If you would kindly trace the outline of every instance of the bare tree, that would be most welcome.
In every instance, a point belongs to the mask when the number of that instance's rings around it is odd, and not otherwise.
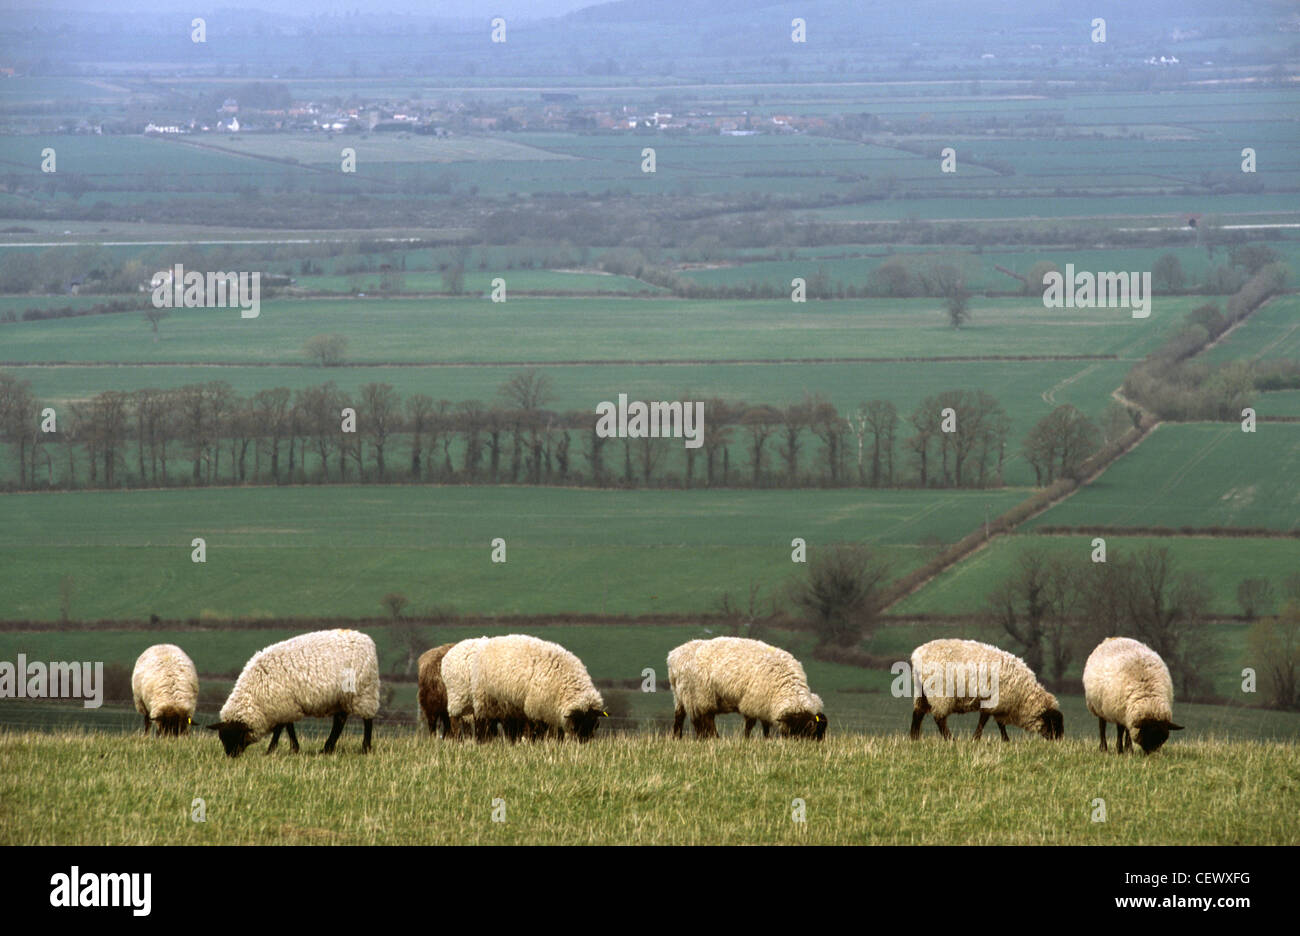
[[[151,304],[143,310],[143,316],[150,325],[152,330],[154,344],[160,340],[159,329],[159,323],[170,314],[168,309],[157,307]]]
[[[425,394],[415,394],[405,401],[406,414],[413,434],[410,473],[411,477],[418,480],[422,473],[422,447],[424,434],[432,429],[433,437],[429,442],[430,450],[436,450],[437,442],[437,429],[434,424],[435,403],[431,397]]]
[[[889,571],[888,567],[869,547],[861,545],[839,545],[816,550],[808,563],[806,576],[793,582],[790,596],[792,603],[806,613],[822,644],[851,646],[870,634],[878,613],[881,590]]]
[[[341,335],[332,333],[313,336],[304,343],[303,352],[308,358],[323,367],[337,366],[343,363],[347,347],[347,338]]]
[[[361,427],[369,438],[375,453],[379,481],[384,481],[386,476],[385,451],[389,436],[397,429],[401,411],[401,401],[391,384],[371,382],[360,387],[360,416]]]

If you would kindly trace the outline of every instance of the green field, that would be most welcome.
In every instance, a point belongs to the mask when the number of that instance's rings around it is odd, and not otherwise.
[[[347,363],[417,362],[782,360],[804,358],[872,358],[1012,355],[1107,354],[1136,358],[1157,346],[1202,299],[1196,296],[1155,300],[1150,319],[1135,319],[1124,309],[1045,309],[1040,299],[975,299],[969,326],[952,330],[937,299],[831,301],[810,303],[576,298],[523,298],[500,303],[479,297],[458,299],[265,301],[257,318],[242,319],[238,309],[178,309],[160,324],[161,341],[152,342],[148,325],[138,313],[0,325],[6,362],[164,362],[301,363],[303,342],[313,335],[332,332],[348,337]]]
[[[5,618],[57,620],[60,581],[66,573],[76,581],[71,616],[81,619],[148,617],[374,615],[385,592],[403,591],[415,610],[451,606],[459,611],[503,614],[696,612],[712,610],[725,591],[746,596],[751,582],[761,583],[768,595],[799,568],[790,561],[791,539],[802,536],[812,549],[830,542],[865,541],[879,546],[900,575],[929,558],[933,543],[958,539],[981,522],[987,505],[995,515],[1023,498],[1023,492],[829,491],[617,491],[514,487],[350,486],[13,495],[0,498],[0,554],[7,572]],[[190,562],[192,538],[206,538],[207,563]],[[491,540],[506,539],[507,563],[490,562]]]
[[[334,756],[249,753],[231,763],[209,736],[166,741],[79,734],[0,734],[0,844],[441,844],[1296,844],[1293,788],[1300,775],[1300,753],[1293,744],[1177,740],[1152,757],[1101,755],[1092,738],[1055,743],[1032,740],[1013,743],[830,737],[822,744],[726,739],[707,744],[659,738],[598,738],[589,745],[554,743],[476,746],[379,733],[373,755],[360,757],[355,729],[350,726]],[[204,799],[206,822],[190,821],[195,797]],[[1097,796],[1106,799],[1106,822],[1092,822]],[[805,822],[791,821],[795,798],[805,801]],[[505,801],[504,821],[493,821],[494,800]],[[168,777],[162,792],[144,778]]]
[[[1263,527],[1281,531],[1300,530],[1300,425],[1283,423],[1259,423],[1255,433],[1244,433],[1238,423],[1219,424],[1162,424],[1148,438],[1089,485],[1031,521],[1027,527],[1060,526]],[[1300,560],[1300,541],[1291,540],[1292,555]]]
[[[1212,598],[1211,611],[1222,614],[1237,614],[1236,589],[1241,579],[1259,577],[1271,579],[1277,591],[1286,576],[1296,571],[1300,547],[1294,539],[1235,537],[1152,537],[1107,535],[1106,539],[1108,555],[1117,550],[1129,554],[1149,546],[1169,548],[1178,570],[1192,574],[1209,586]],[[1018,554],[1027,547],[1044,547],[1077,557],[1080,564],[1090,561],[1092,535],[1038,536],[1029,534],[995,538],[989,545],[931,580],[925,587],[890,608],[892,614],[963,614],[986,607],[987,597],[997,584],[1012,576]]]
[[[1206,352],[1205,359],[1217,364],[1237,359],[1253,360],[1300,359],[1300,296],[1292,294],[1275,297],[1258,309],[1227,336]]]

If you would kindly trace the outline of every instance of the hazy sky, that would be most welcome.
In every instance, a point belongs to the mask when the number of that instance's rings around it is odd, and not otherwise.
[[[41,0],[37,4],[27,0],[0,0],[0,6],[16,9],[82,10],[89,12],[136,12],[183,13],[202,16],[219,10],[254,9],[264,13],[284,12],[298,15],[320,13],[344,13],[362,11],[372,14],[390,12],[422,14],[426,16],[456,18],[472,18],[502,15],[520,18],[532,18],[561,15],[576,9],[594,5],[602,0],[257,0],[250,2],[235,0]]]

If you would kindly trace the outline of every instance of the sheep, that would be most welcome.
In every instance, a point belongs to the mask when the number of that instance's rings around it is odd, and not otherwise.
[[[942,736],[946,739],[953,738],[946,724],[948,715],[979,711],[980,718],[973,737],[980,740],[987,719],[994,717],[1004,742],[1009,740],[1005,725],[1010,723],[1051,740],[1061,739],[1064,735],[1063,718],[1056,698],[1042,686],[1022,659],[991,645],[973,640],[941,639],[922,644],[910,655],[914,705],[909,737],[913,740],[920,738],[922,722],[927,711],[932,714]]]
[[[293,751],[299,750],[292,723],[301,718],[333,716],[333,727],[321,753],[332,753],[350,713],[364,718],[363,754],[370,752],[373,721],[379,707],[378,659],[373,639],[355,630],[340,629],[302,634],[262,649],[247,662],[220,713],[221,721],[207,727],[218,732],[228,756],[235,757],[268,731],[274,731],[267,753],[274,751],[282,729],[287,727]]]
[[[1131,752],[1134,736],[1145,754],[1149,754],[1162,746],[1168,738],[1170,731],[1184,729],[1172,721],[1173,686],[1169,671],[1159,654],[1144,644],[1131,638],[1112,637],[1106,639],[1094,649],[1086,662],[1083,674],[1086,704],[1090,713],[1099,719],[1100,751],[1107,751],[1106,730],[1107,721],[1116,723],[1116,753]]]
[[[173,644],[158,644],[149,647],[138,656],[132,675],[132,691],[135,708],[143,716],[145,735],[150,734],[151,720],[158,722],[158,735],[178,736],[187,732],[197,705],[199,690],[198,675],[194,664],[185,652]]]
[[[430,734],[434,734],[438,725],[442,725],[444,739],[452,731],[452,724],[448,711],[447,692],[441,670],[442,661],[448,652],[456,645],[449,643],[426,651],[418,658],[418,699],[420,709],[424,716]]]
[[[472,665],[477,655],[488,638],[484,637],[464,639],[452,646],[441,659],[440,672],[446,695],[446,704],[450,729],[454,739],[462,736],[468,720],[474,716],[471,688]]]
[[[689,714],[696,738],[716,737],[715,715],[738,712],[744,717],[744,737],[748,739],[755,724],[762,722],[763,736],[768,738],[773,724],[779,725],[781,735],[823,740],[828,724],[821,698],[810,691],[804,669],[797,659],[784,650],[753,639],[720,636],[711,640],[692,640],[674,649],[668,656],[668,673],[674,697],[674,738],[681,738],[684,720]]]
[[[471,671],[471,691],[476,733],[479,740],[486,740],[488,724],[499,720],[507,737],[514,742],[523,734],[535,738],[540,734],[553,732],[562,740],[568,732],[582,743],[592,738],[605,703],[579,658],[558,644],[525,635],[515,634],[486,639],[474,658]]]

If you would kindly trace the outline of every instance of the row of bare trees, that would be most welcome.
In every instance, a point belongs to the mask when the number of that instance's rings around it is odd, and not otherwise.
[[[332,382],[299,390],[277,387],[242,396],[223,380],[163,390],[108,391],[53,411],[36,399],[27,382],[0,372],[0,432],[13,450],[8,487],[96,486],[100,487],[365,481],[407,481],[648,486],[919,486],[963,487],[1000,485],[1008,452],[1010,420],[998,401],[983,391],[950,390],[925,398],[904,420],[890,401],[869,400],[845,415],[819,394],[787,406],[741,403],[715,398],[705,401],[706,422],[699,448],[687,448],[679,438],[606,438],[598,434],[596,412],[549,410],[553,392],[548,376],[528,369],[503,382],[493,403],[470,400],[454,402],[417,393],[403,400],[389,383],[368,383],[349,395]],[[1101,433],[1073,407],[1064,406],[1045,417],[1027,438],[1022,452],[1046,482],[1073,471],[1096,447]]]

